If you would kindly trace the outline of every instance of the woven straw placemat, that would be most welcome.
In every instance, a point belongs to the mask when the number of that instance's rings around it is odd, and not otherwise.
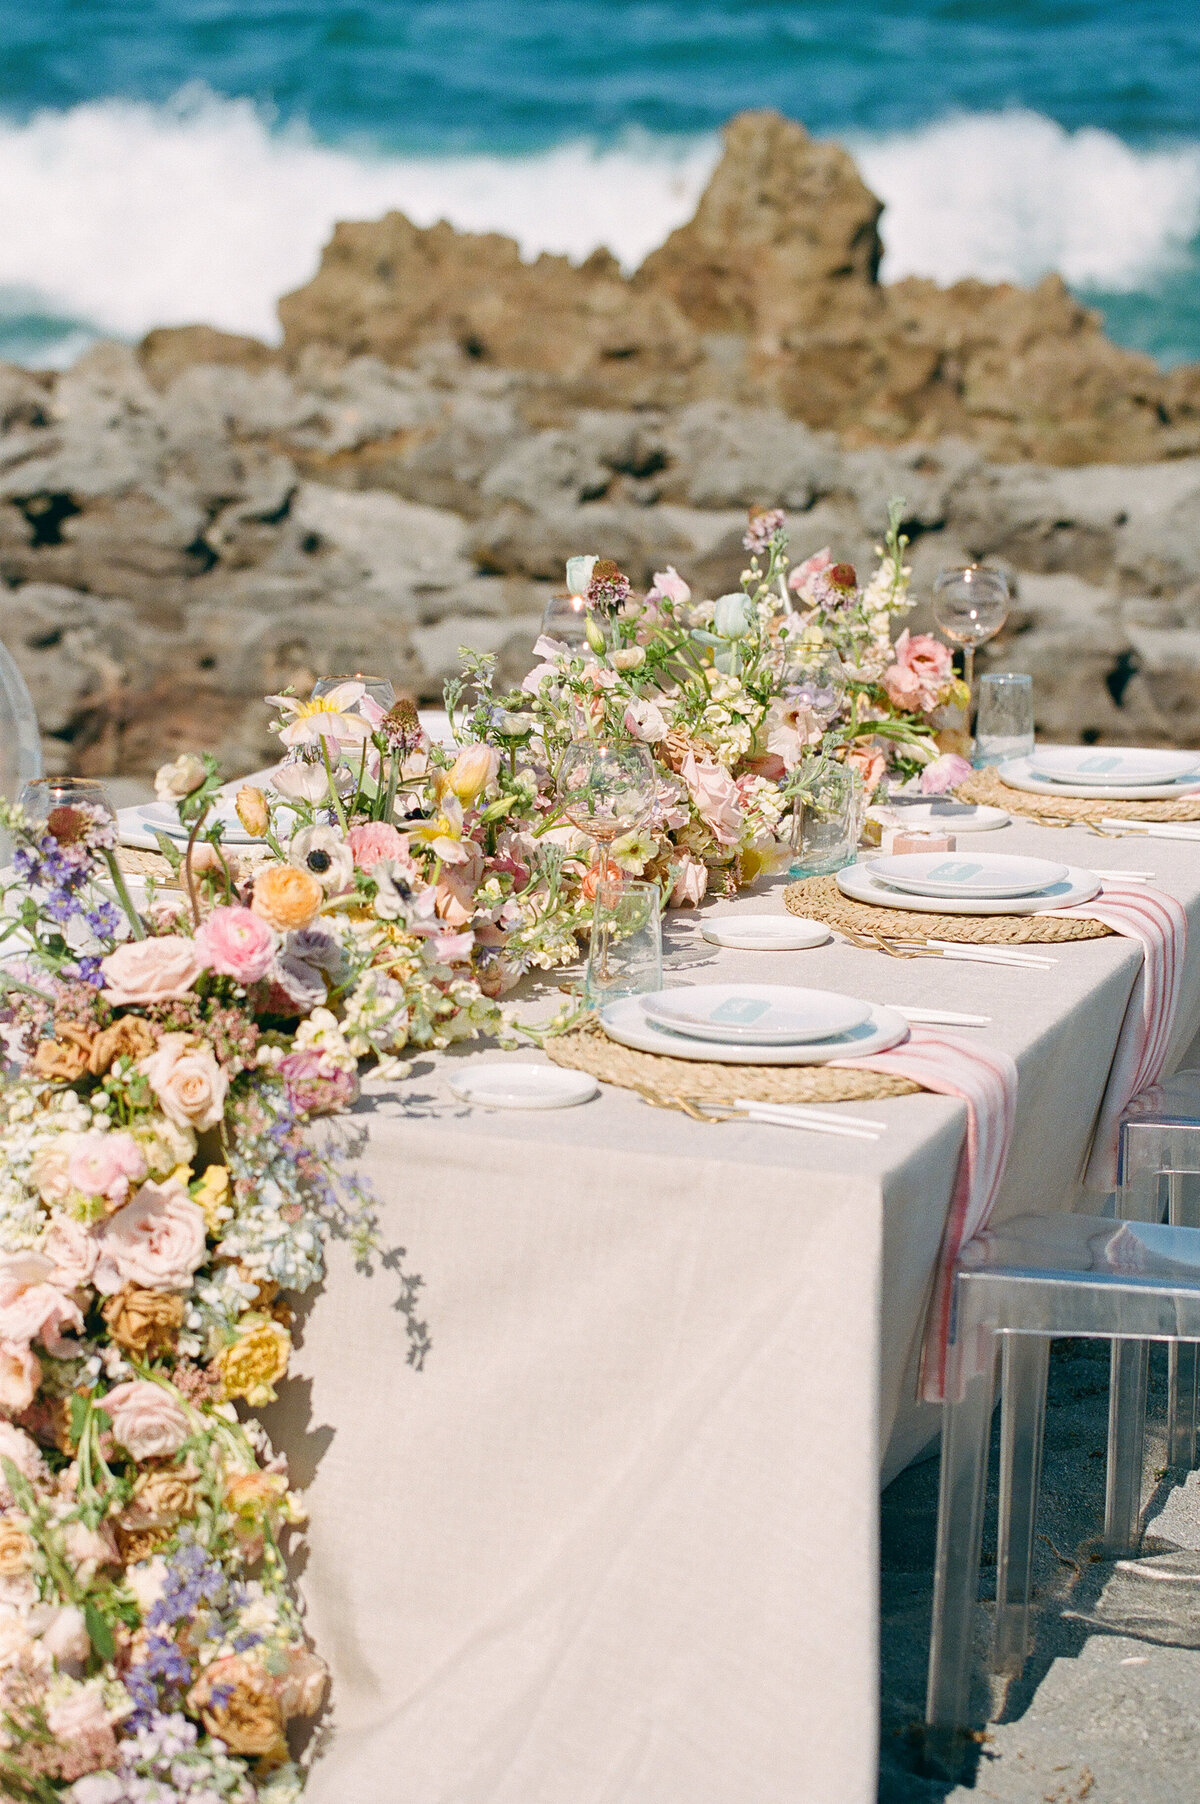
[[[858,902],[842,894],[834,876],[818,876],[792,883],[784,892],[785,905],[793,914],[825,921],[832,927],[868,934],[896,935],[911,938],[934,937],[968,943],[1041,943],[1091,939],[1106,936],[1111,930],[1098,920],[1068,918],[1050,912],[1025,916],[962,916],[885,907]]]
[[[175,888],[183,887],[165,857],[158,853],[120,846],[117,850],[117,860],[121,870],[129,875],[153,878],[160,887]]]
[[[637,1091],[650,1103],[677,1108],[700,1119],[699,1103],[729,1106],[734,1097],[766,1102],[810,1104],[871,1100],[920,1092],[921,1086],[910,1079],[864,1070],[839,1069],[832,1066],[759,1066],[678,1059],[628,1048],[609,1038],[593,1015],[565,1033],[545,1040],[545,1051],[553,1063],[589,1073],[601,1081]]]
[[[1200,821],[1200,792],[1179,800],[1109,801],[1026,792],[1005,783],[993,767],[973,772],[954,792],[959,800],[998,807],[1046,824],[1099,823],[1102,818],[1125,818],[1160,821]]]

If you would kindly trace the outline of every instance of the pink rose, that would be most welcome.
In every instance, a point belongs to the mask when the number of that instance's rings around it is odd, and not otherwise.
[[[334,1113],[350,1106],[358,1094],[357,1074],[313,1048],[290,1052],[279,1062],[278,1071],[284,1083],[289,1102],[299,1112],[310,1115]]]
[[[0,1411],[10,1415],[21,1414],[33,1401],[42,1378],[42,1368],[36,1356],[28,1345],[4,1341],[0,1343]]]
[[[114,1438],[138,1461],[171,1455],[177,1452],[191,1432],[188,1417],[175,1397],[161,1385],[149,1380],[133,1380],[117,1386],[102,1399],[103,1407],[112,1419]]]
[[[203,963],[214,972],[230,977],[246,987],[262,978],[271,964],[275,950],[275,935],[265,921],[246,907],[220,906],[215,908],[196,932],[194,944]]]
[[[673,885],[668,904],[673,907],[696,907],[701,903],[707,890],[708,872],[703,861],[685,851],[671,866]]]
[[[684,759],[680,773],[684,780],[697,811],[719,845],[729,847],[736,844],[743,826],[743,814],[736,785],[726,769],[708,758],[701,763],[690,751]]]
[[[184,1291],[189,1288],[193,1275],[205,1259],[205,1216],[177,1182],[170,1180],[163,1185],[148,1181],[126,1205],[107,1220],[100,1237],[100,1259],[93,1281],[101,1294],[113,1294],[127,1283],[149,1290]]]
[[[129,1133],[90,1131],[78,1137],[71,1150],[68,1165],[68,1176],[72,1187],[88,1196],[103,1197],[114,1203],[124,1202],[131,1182],[139,1182],[146,1174],[146,1162],[142,1151]]]
[[[923,794],[942,794],[955,788],[971,774],[972,767],[966,759],[955,753],[948,753],[940,756],[925,766],[920,775],[919,788]]]
[[[852,769],[858,771],[863,780],[864,791],[867,802],[871,800],[883,779],[887,766],[886,756],[878,750],[860,745],[852,747],[846,754],[845,763]]]
[[[392,824],[384,822],[372,822],[355,825],[349,829],[347,840],[356,867],[368,872],[382,859],[408,861],[408,840]]]
[[[172,936],[127,941],[102,960],[100,966],[105,982],[105,999],[114,1006],[146,1004],[178,999],[187,994],[201,973],[203,966],[194,941],[183,936]]]
[[[40,1451],[31,1437],[11,1423],[0,1421],[0,1461],[9,1460],[37,1491],[49,1489],[51,1481],[50,1474]],[[3,1466],[0,1462],[0,1510],[10,1508],[15,1501],[3,1472]]]
[[[79,1308],[52,1280],[54,1269],[49,1259],[34,1251],[0,1256],[0,1340],[24,1347],[39,1338],[50,1353],[63,1358],[75,1350],[61,1338],[65,1327],[81,1333],[84,1324]]]
[[[155,1052],[140,1062],[138,1069],[146,1076],[163,1111],[177,1125],[203,1131],[217,1126],[222,1121],[229,1079],[219,1064],[211,1047],[195,1041],[190,1034],[177,1032],[163,1035]]]
[[[99,1254],[98,1241],[84,1224],[67,1215],[55,1215],[39,1241],[38,1252],[52,1264],[52,1283],[67,1293],[79,1290],[90,1282]]]

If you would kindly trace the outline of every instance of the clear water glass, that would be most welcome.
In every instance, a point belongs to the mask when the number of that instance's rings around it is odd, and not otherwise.
[[[583,597],[563,592],[551,596],[545,606],[542,627],[543,633],[566,645],[572,652],[588,651],[586,632],[589,610]]]
[[[1008,759],[1032,755],[1035,742],[1034,727],[1032,677],[1024,673],[987,673],[979,682],[974,764],[979,768],[1000,763]]]
[[[660,990],[662,986],[661,894],[657,883],[626,879],[618,882],[602,877],[597,880],[589,951],[583,996],[589,1007],[598,1009],[619,998]]]
[[[386,711],[393,706],[395,699],[394,687],[390,679],[358,672],[345,674],[328,675],[318,679],[311,692],[313,699],[320,699],[345,682],[362,683],[366,695]]]
[[[855,861],[865,811],[866,795],[861,775],[850,766],[829,761],[814,773],[805,794],[797,796],[793,809],[790,874],[795,878],[834,873]]]

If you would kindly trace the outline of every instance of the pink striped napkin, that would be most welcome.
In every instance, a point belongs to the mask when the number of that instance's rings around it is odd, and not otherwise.
[[[986,1226],[1002,1180],[1014,1126],[1017,1092],[1017,1067],[1009,1055],[997,1049],[923,1027],[913,1027],[907,1041],[885,1053],[836,1063],[907,1077],[929,1091],[961,1098],[966,1103],[967,1129],[939,1257],[938,1271],[927,1321],[920,1387],[925,1401],[937,1402],[943,1399],[951,1315],[954,1268],[963,1245]]]
[[[1119,1119],[1128,1101],[1162,1075],[1171,1042],[1180,997],[1187,950],[1188,933],[1186,912],[1175,898],[1148,886],[1106,886],[1098,899],[1073,909],[1055,911],[1071,917],[1099,919],[1115,933],[1141,941],[1145,953],[1122,1024],[1083,1179],[1085,1190],[1107,1193],[1116,1188]]]

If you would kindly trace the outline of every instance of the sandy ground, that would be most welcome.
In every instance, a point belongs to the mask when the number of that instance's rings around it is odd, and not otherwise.
[[[1014,1804],[1195,1804],[1200,1797],[1200,1473],[1165,1472],[1165,1352],[1153,1356],[1143,1497],[1147,1499],[1143,1558],[1134,1562],[1100,1562],[1087,1544],[1102,1526],[1108,1383],[1108,1349],[1098,1343],[1059,1342],[1053,1350],[1035,1587],[1036,1648],[1019,1680],[994,1682],[988,1729],[970,1774],[959,1783],[922,1776],[913,1730],[923,1707],[936,1511],[937,1459],[904,1472],[884,1494],[882,1526],[882,1730],[880,1798],[883,1804],[964,1804],[969,1799]],[[984,1545],[984,1599],[995,1562],[995,1465]],[[986,1603],[979,1613],[980,1657],[991,1616]]]

